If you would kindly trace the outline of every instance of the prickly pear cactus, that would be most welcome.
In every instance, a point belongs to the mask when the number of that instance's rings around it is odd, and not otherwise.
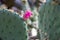
[[[21,19],[23,18],[18,17],[20,16],[15,13],[13,13],[9,11],[2,9],[4,10],[0,10],[0,40],[27,40],[27,37],[26,26],[23,20]]]
[[[44,35],[43,36],[45,36],[45,34],[46,32],[49,37],[49,40],[60,40],[60,6],[58,2],[56,3],[58,4],[53,3],[53,0],[49,0],[49,2],[48,2],[42,6],[40,10],[40,14],[39,19],[40,17],[39,22],[40,22],[39,25],[40,29],[43,31]],[[42,39],[42,35],[41,38]],[[59,1],[60,0],[58,0],[58,1]],[[42,34],[42,33],[41,32],[41,34]],[[43,37],[43,38],[44,38],[45,37]]]

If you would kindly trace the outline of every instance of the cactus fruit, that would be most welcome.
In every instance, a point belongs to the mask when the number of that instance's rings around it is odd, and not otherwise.
[[[3,9],[1,10],[0,8],[0,40],[27,40],[27,35],[26,26],[23,19],[19,17],[20,16],[16,14],[16,13],[8,11],[8,10]]]
[[[40,14],[39,19],[40,17],[39,22],[40,22],[39,25],[40,29],[45,33],[46,32],[49,37],[49,40],[60,40],[60,5],[58,4],[54,5],[56,4],[52,4],[53,0],[48,1],[50,2],[45,2],[47,3],[43,5],[40,10]],[[60,0],[58,0],[58,1],[59,1]],[[41,32],[41,34],[42,34],[42,33]],[[43,36],[44,36],[44,35],[43,34]],[[41,36],[41,38],[42,38],[42,37]]]

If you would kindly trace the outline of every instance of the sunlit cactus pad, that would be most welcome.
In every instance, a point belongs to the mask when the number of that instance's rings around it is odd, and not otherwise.
[[[0,10],[0,40],[27,40],[27,38],[26,25],[24,23],[23,19],[19,17],[20,16],[15,13],[13,13],[9,11],[2,9],[4,10]]]

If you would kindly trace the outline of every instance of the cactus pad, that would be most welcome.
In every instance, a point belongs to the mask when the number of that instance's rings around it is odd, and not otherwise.
[[[48,3],[44,4],[40,11],[40,18],[39,16],[40,20],[39,18],[40,24],[39,26],[42,31],[47,33],[49,36],[49,40],[60,40],[60,5],[57,5],[53,4],[52,5],[52,0],[50,0],[51,2],[46,2]]]
[[[0,8],[0,40],[27,40],[27,34],[26,29],[26,25],[25,25],[23,20],[21,20],[23,19],[18,16],[20,15],[17,15],[17,14],[3,9],[2,11]]]

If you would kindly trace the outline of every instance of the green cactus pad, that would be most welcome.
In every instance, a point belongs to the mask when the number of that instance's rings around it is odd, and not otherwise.
[[[0,40],[27,40],[27,37],[26,26],[22,18],[18,17],[20,16],[18,15],[17,14],[3,9],[2,11],[0,8]]]
[[[40,11],[40,15],[39,19],[40,17],[39,22],[40,22],[39,26],[42,31],[47,33],[49,36],[49,40],[60,40],[60,5],[56,5],[52,4],[52,0],[51,2],[46,2],[48,3],[44,4]]]

